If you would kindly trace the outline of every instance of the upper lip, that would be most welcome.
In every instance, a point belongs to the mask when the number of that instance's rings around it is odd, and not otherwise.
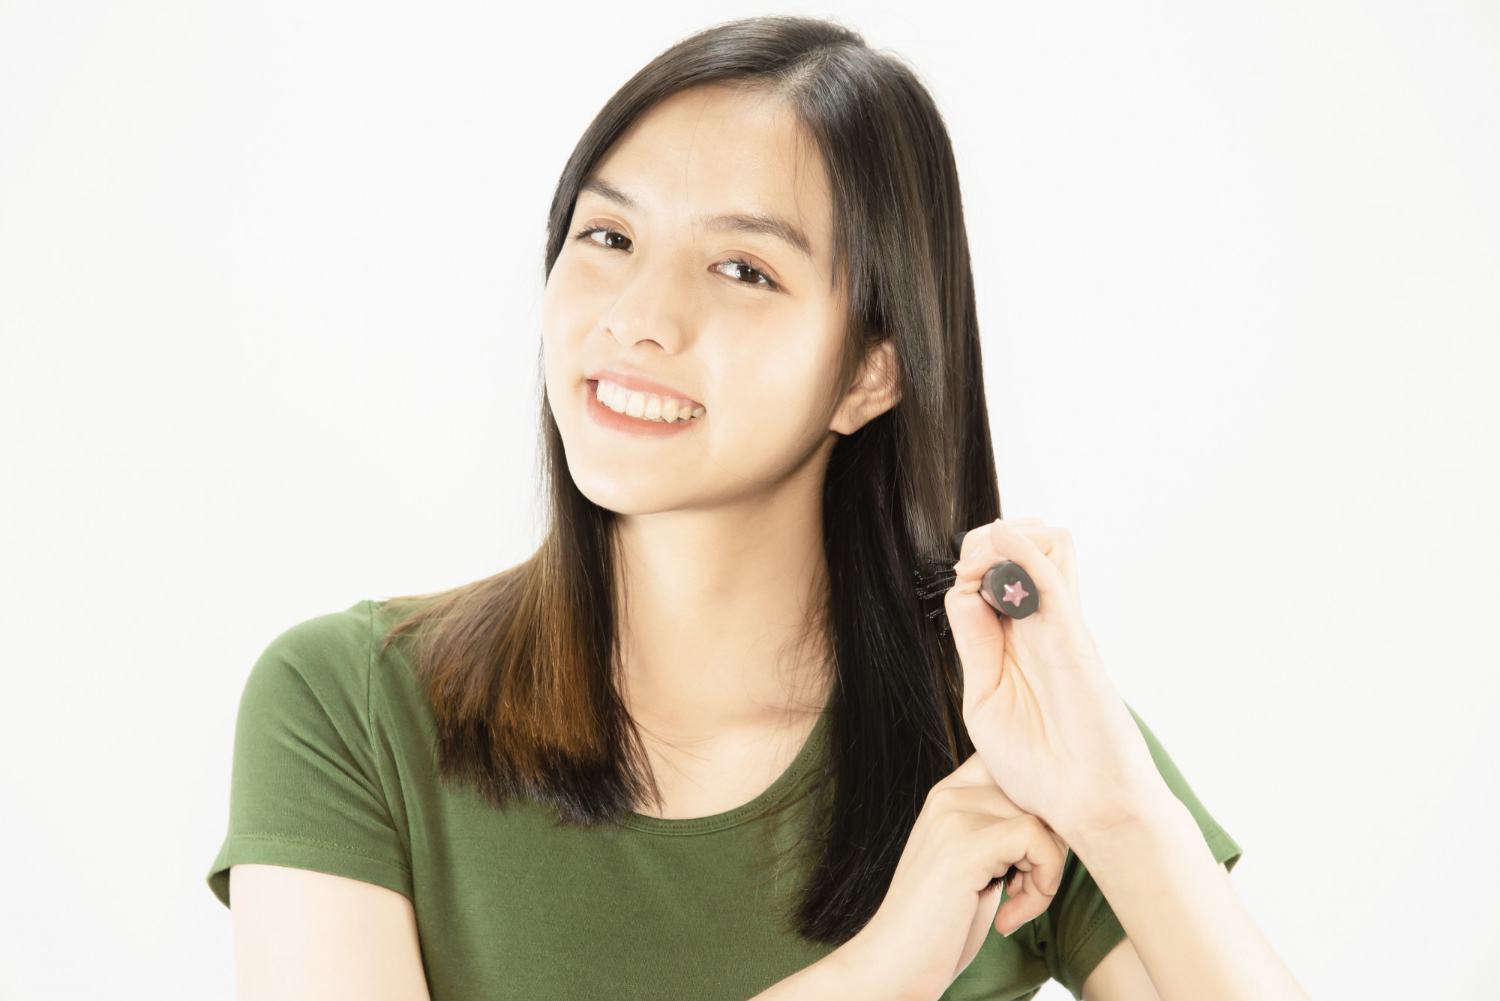
[[[629,390],[688,400],[695,406],[702,406],[701,402],[677,389],[644,376],[619,369],[598,369],[585,374],[587,379],[596,382],[601,379],[611,381]]]

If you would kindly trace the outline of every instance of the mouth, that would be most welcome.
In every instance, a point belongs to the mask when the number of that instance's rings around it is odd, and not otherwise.
[[[685,425],[702,418],[706,413],[706,408],[701,404],[680,394],[649,391],[654,388],[642,384],[640,380],[629,380],[636,385],[629,384],[626,380],[607,378],[601,373],[599,378],[589,380],[589,392],[598,405],[631,421],[661,426]]]

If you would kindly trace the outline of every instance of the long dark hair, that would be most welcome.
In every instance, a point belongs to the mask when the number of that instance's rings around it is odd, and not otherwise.
[[[835,444],[824,487],[823,532],[829,584],[826,612],[835,675],[830,704],[830,752],[824,774],[828,808],[813,830],[815,853],[794,922],[810,939],[840,944],[862,928],[880,904],[927,791],[971,751],[961,716],[961,674],[950,642],[927,615],[912,586],[921,555],[950,552],[953,532],[998,518],[999,500],[984,393],[972,277],[951,140],[931,96],[904,62],[868,48],[856,32],[820,20],[768,16],[706,29],[663,52],[612,96],[584,133],[562,172],[550,209],[545,265],[549,274],[564,244],[579,188],[630,125],[668,96],[695,85],[726,83],[763,87],[788,101],[821,153],[833,193],[836,280],[849,283],[845,376],[852,376],[868,348],[889,338],[898,359],[900,403]],[[417,637],[417,662],[435,709],[442,774],[468,778],[497,806],[516,796],[551,803],[566,822],[612,821],[656,793],[639,738],[616,687],[613,514],[587,499],[573,483],[551,406],[542,407],[542,430],[551,504],[549,532],[531,559],[500,574],[425,601],[394,627],[387,641],[412,631]]]

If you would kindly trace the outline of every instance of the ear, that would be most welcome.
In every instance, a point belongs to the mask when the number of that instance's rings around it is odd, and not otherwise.
[[[830,430],[845,435],[851,434],[868,422],[893,407],[900,399],[898,368],[894,346],[888,338],[868,350],[854,385],[847,392],[836,410],[830,423]]]

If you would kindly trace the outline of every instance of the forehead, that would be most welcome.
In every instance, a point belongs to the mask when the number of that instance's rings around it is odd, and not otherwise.
[[[600,163],[593,175],[654,212],[682,212],[691,216],[719,213],[760,213],[793,218],[817,247],[827,243],[831,229],[831,198],[822,159],[791,108],[782,98],[757,87],[716,85],[693,88],[671,96],[643,115]]]

